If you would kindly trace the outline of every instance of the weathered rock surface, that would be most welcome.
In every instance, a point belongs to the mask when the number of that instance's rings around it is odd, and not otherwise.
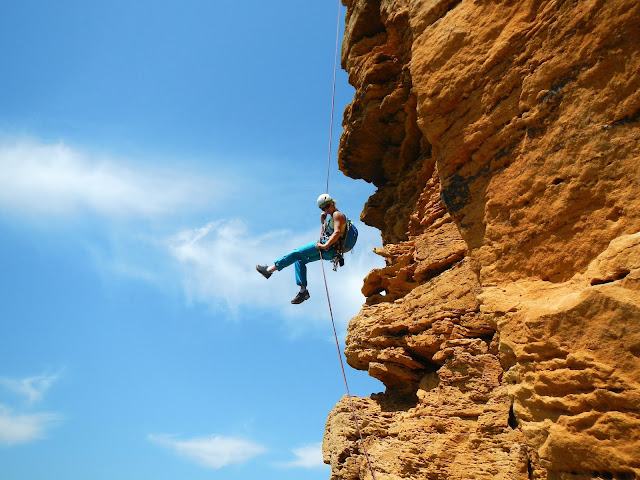
[[[365,206],[361,220],[381,230],[386,267],[369,273],[362,288],[368,302],[350,323],[345,353],[349,364],[383,381],[387,392],[353,400],[377,479],[640,479],[640,128],[640,1],[624,0],[343,0],[348,12],[341,60],[357,93],[346,111],[339,155],[340,168],[347,175],[374,183],[378,189]],[[325,461],[332,465],[332,480],[371,478],[346,398],[329,415],[324,445]]]

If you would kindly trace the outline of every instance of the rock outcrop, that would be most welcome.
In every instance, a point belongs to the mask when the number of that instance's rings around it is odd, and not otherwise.
[[[345,114],[339,156],[340,169],[347,175],[374,183],[377,190],[364,207],[361,220],[381,230],[386,267],[371,272],[364,281],[365,306],[350,322],[345,352],[349,364],[383,381],[386,392],[353,400],[377,479],[640,479],[640,56],[640,1],[628,0],[342,0],[348,10],[341,61],[357,91]],[[347,401],[343,399],[328,417],[324,446],[325,461],[332,465],[332,480],[371,478]]]

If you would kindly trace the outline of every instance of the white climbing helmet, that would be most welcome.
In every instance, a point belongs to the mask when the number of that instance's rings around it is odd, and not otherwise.
[[[327,193],[320,195],[317,200],[317,204],[320,208],[324,205],[331,202],[334,202],[333,198]]]

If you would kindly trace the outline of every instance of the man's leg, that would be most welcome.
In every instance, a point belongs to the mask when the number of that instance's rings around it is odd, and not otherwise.
[[[315,248],[316,242],[311,242],[294,250],[290,253],[282,257],[274,262],[275,267],[279,271],[291,265],[300,260],[307,262],[318,260],[320,257],[319,251]]]
[[[307,270],[306,261],[299,260],[295,262],[295,272],[296,284],[304,289],[306,289],[307,285]]]
[[[267,278],[275,271],[279,271],[295,263],[295,271],[296,283],[301,289],[291,303],[297,304],[301,303],[311,297],[307,290],[307,268],[306,264],[320,259],[329,260],[333,259],[336,253],[335,248],[330,249],[322,252],[322,258],[320,251],[315,247],[317,242],[310,242],[275,261],[273,266],[269,267],[263,266],[256,266],[258,271]]]
[[[307,263],[313,262],[321,259],[320,253],[316,248],[316,253],[312,255],[309,255],[304,259],[297,260],[295,263],[295,268],[296,284],[303,288],[303,289],[307,287]],[[322,251],[322,258],[325,260],[332,260],[336,253],[334,249],[330,249],[327,251]]]
[[[291,302],[293,304],[299,304],[310,298],[310,295],[307,289],[307,269],[305,260],[297,260],[295,263],[295,270],[296,284],[300,286],[300,290],[299,291]]]
[[[318,250],[315,247],[315,242],[311,242],[296,249],[286,255],[275,261],[273,265],[269,266],[263,265],[256,265],[256,270],[268,279],[275,271],[279,271],[300,260],[305,261],[305,260],[314,261],[310,259],[317,254],[319,258]]]

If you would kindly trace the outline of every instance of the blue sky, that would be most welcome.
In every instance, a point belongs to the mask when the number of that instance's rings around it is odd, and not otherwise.
[[[0,161],[0,476],[3,480],[185,478],[328,479],[319,448],[327,415],[344,391],[319,264],[310,265],[310,300],[296,307],[289,303],[296,292],[292,268],[265,280],[254,271],[255,263],[269,263],[290,249],[316,238],[320,222],[315,198],[325,190],[337,3],[294,0],[230,2],[215,1],[24,0],[0,5],[1,64]],[[370,251],[380,243],[379,233],[357,222],[361,239],[340,272],[327,271],[332,304],[342,343],[348,321],[360,309],[362,277],[384,262]],[[330,189],[342,211],[355,221],[374,187],[338,173],[335,158],[343,109],[354,94],[343,71],[338,73]],[[349,368],[351,393],[365,395],[384,389],[378,382]]]

